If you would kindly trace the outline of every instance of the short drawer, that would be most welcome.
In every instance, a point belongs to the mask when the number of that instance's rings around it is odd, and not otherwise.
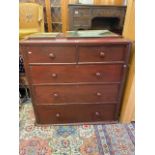
[[[38,119],[37,118],[39,124],[59,124],[70,123],[89,122],[111,121],[113,121],[115,120],[114,114],[115,114],[116,105],[104,105],[100,104],[96,105],[90,104],[80,105],[74,104],[76,105],[68,105],[50,106],[46,106],[42,105],[36,106],[37,115]]]
[[[30,75],[32,79],[32,83],[34,84],[43,83],[64,83],[83,82],[117,82],[121,81],[122,76],[123,66],[122,64],[106,64],[104,65],[63,65],[43,66],[31,66],[30,71]]]
[[[118,96],[120,84],[102,84],[104,85],[99,84],[97,85],[93,84],[91,85],[66,85],[48,86],[35,86],[34,89],[36,97],[36,104],[58,104],[65,103],[69,104],[74,103],[93,103],[106,102],[110,102],[115,103],[113,102],[118,102]]]
[[[47,46],[45,47],[39,46],[30,46],[28,52],[27,50],[28,63],[74,63],[76,58],[76,48],[71,46],[70,47],[66,46],[68,47],[59,46],[61,47],[48,46],[50,47]]]
[[[82,9],[84,8],[80,9],[76,8],[75,10],[74,8],[74,14],[73,12],[74,20],[76,16],[77,17],[81,18],[86,16],[90,17],[91,10],[87,8]]]
[[[107,46],[97,47],[83,46],[79,47],[79,62],[98,62],[115,61],[125,61],[126,56],[127,52],[127,50],[125,49],[127,49],[125,45],[124,46],[122,45],[114,45],[112,46]]]

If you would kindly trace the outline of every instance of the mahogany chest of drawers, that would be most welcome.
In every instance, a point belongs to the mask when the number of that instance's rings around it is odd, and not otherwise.
[[[30,86],[30,90],[37,124],[55,124],[80,123],[114,121],[118,120],[120,110],[123,91],[128,69],[128,64],[130,53],[130,42],[122,38],[86,38],[58,39],[39,38],[35,39],[26,39],[20,42],[20,47],[23,53],[26,73]]]

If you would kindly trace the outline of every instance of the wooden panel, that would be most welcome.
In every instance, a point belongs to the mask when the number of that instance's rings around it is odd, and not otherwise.
[[[113,121],[115,120],[114,115],[115,109],[115,105],[105,105],[97,104],[99,105],[90,104],[87,104],[83,105],[73,105],[61,106],[63,105],[57,106],[47,106],[41,105],[37,106],[38,120],[37,124],[38,123],[45,124],[55,124],[70,123],[86,122],[90,122],[109,121]]]
[[[135,1],[133,0],[128,0],[128,4],[126,16],[124,29],[123,34],[125,38],[128,38],[132,40],[133,42],[131,53],[131,62],[130,67],[129,74],[126,87],[123,101],[123,105],[122,107],[120,120],[121,122],[126,123],[133,121],[134,117],[134,113],[135,107],[134,109],[135,103],[135,96],[134,98],[135,90],[134,92],[135,84],[135,53],[135,49],[134,45],[135,35]]]
[[[33,84],[46,83],[65,83],[84,82],[119,82],[123,79],[121,79],[123,71],[123,65],[121,64],[113,64],[111,65],[64,65],[40,66],[31,66],[30,75],[31,73],[32,82]]]
[[[53,46],[40,47],[36,46],[31,46],[27,52],[28,58],[28,62],[31,63],[61,63],[59,62],[64,63],[71,63],[75,62],[76,54],[76,48],[74,46],[70,47],[66,47],[60,46],[61,47]]]
[[[52,26],[51,25],[52,21],[51,16],[51,5],[50,0],[45,0],[46,12],[47,20],[48,28],[48,32],[51,32],[52,30]]]
[[[104,5],[102,4],[115,5],[120,5],[124,4],[124,0],[94,0],[94,4],[100,5],[100,4]]]
[[[134,91],[135,87],[135,69],[134,71],[135,64],[134,55],[133,55],[130,67],[129,74],[126,87],[125,89],[125,93],[124,95],[122,108],[121,113],[120,121],[123,123],[128,123],[134,120],[134,115],[135,111],[134,113],[135,107],[134,109],[135,103],[135,89]]]
[[[132,83],[130,89],[128,84],[127,86],[128,88],[128,90],[126,90],[126,94],[128,95],[125,95],[124,101],[123,103],[125,104],[123,104],[121,116],[120,121],[124,123],[128,123],[132,121],[134,121],[135,117],[134,119],[135,111],[134,113],[135,108],[134,103],[135,103],[134,99],[135,101],[135,79],[132,79],[134,80],[129,83],[133,82]]]
[[[125,21],[124,25],[123,34],[124,37],[133,40],[131,41],[135,41],[135,4],[134,0],[128,0],[128,4],[126,14]]]
[[[82,62],[97,62],[114,61],[125,61],[126,59],[126,57],[127,51],[125,46],[100,46],[102,47],[98,46],[96,47],[94,46],[89,48],[85,46],[86,47],[79,47],[79,61]]]
[[[35,91],[37,104],[49,104],[68,103],[66,104],[75,103],[79,104],[82,103],[93,103],[95,104],[97,102],[118,102],[118,96],[119,88],[119,84],[94,85],[79,85],[75,84],[77,85],[66,85],[48,86],[35,86],[34,89]]]
[[[66,32],[68,29],[68,6],[69,0],[64,0],[66,1],[62,0],[61,1],[61,9],[62,23],[62,32]]]

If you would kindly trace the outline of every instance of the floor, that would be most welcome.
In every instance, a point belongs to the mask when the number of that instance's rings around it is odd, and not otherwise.
[[[20,155],[134,155],[135,143],[135,123],[126,124],[96,125],[86,125],[84,124],[80,126],[41,126],[35,126],[35,119],[33,110],[31,102],[26,102],[21,106],[20,111],[20,150]]]

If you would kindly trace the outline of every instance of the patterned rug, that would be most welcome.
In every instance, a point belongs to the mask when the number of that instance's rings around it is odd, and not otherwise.
[[[31,103],[25,103],[20,110],[20,128],[19,126],[20,132],[20,155],[134,155],[134,149],[135,144],[134,133],[134,127],[135,129],[134,123],[126,124],[122,124],[100,125],[92,125],[70,126],[35,126],[34,124],[35,120],[32,105]]]

